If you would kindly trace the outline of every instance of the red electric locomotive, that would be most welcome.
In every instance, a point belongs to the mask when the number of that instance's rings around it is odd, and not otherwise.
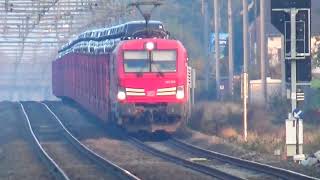
[[[151,132],[162,130],[168,132],[174,132],[182,123],[187,118],[188,110],[189,91],[187,78],[188,64],[187,52],[182,43],[176,40],[168,39],[168,35],[161,22],[155,21],[149,22],[150,28],[139,31],[139,27],[145,27],[144,21],[136,21],[113,27],[89,31],[81,34],[76,40],[72,41],[63,47],[59,52],[59,58],[53,62],[52,76],[53,82],[53,93],[59,97],[67,97],[72,99],[80,104],[86,109],[104,121],[112,121],[123,126],[129,131],[135,131],[145,130]]]

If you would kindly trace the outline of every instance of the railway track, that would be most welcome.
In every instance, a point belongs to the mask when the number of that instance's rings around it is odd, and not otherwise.
[[[52,103],[48,102],[47,105],[55,112],[62,122],[77,138],[103,156],[109,158],[113,161],[138,175],[142,179],[175,179],[198,180],[202,179],[205,180],[212,179],[212,177],[207,175],[168,161],[153,155],[148,152],[142,151],[134,145],[128,141],[128,137],[125,131],[117,126],[110,124],[108,126],[89,114],[85,111],[78,111],[74,112],[74,115],[70,115],[74,110],[73,108],[82,108],[76,106],[69,109],[72,105],[70,107],[57,103]],[[88,129],[88,131],[95,131],[89,134],[83,132],[84,129]],[[94,140],[89,136],[98,137]],[[73,116],[76,120],[72,118]]]
[[[212,177],[220,179],[317,179],[305,175],[282,169],[254,162],[244,160],[233,157],[210,151],[185,143],[176,139],[172,138],[166,141],[158,142],[143,142],[136,138],[135,137],[123,135],[132,144],[136,147],[152,155],[172,162],[176,164],[193,170]],[[191,160],[190,156],[191,157],[200,157],[205,160],[202,162],[195,160]],[[166,149],[175,149],[176,153],[171,152],[175,150],[168,151]],[[231,166],[238,168],[240,170],[234,170]],[[251,175],[246,175],[246,173],[251,173]],[[189,157],[185,155],[189,153]],[[218,166],[222,166],[217,168],[214,166]],[[162,145],[156,145],[158,144],[164,144]],[[217,165],[211,163],[217,163]]]
[[[179,140],[174,138],[172,138],[167,142],[178,149],[182,151],[186,151],[209,160],[219,160],[219,161],[245,168],[245,169],[249,169],[262,173],[268,174],[273,176],[277,178],[289,180],[295,179],[300,180],[309,180],[307,179],[314,180],[318,178],[311,177],[303,174],[302,174],[288,170],[256,162],[242,159],[223,154],[216,152],[203,149]]]
[[[210,176],[216,178],[221,179],[240,180],[245,179],[238,176],[230,174],[220,170],[200,164],[191,161],[185,160],[185,159],[175,155],[172,155],[168,153],[164,152],[150,146],[134,137],[130,136],[128,136],[128,141],[140,149],[153,155],[172,162],[179,165],[186,167],[199,172]]]
[[[36,150],[37,150],[38,154],[44,161],[51,173],[58,179],[75,179],[79,178],[84,179],[88,178],[101,179],[124,179],[137,180],[138,178],[128,171],[116,165],[92,151],[75,138],[64,126],[59,119],[50,109],[46,104],[40,103],[19,103],[23,112]],[[31,104],[33,108],[30,108]]]
[[[220,179],[270,179],[301,180],[316,180],[317,178],[312,177],[302,174],[288,170],[275,167],[268,165],[246,160],[203,149],[184,142],[174,138],[169,138],[168,140],[156,142],[143,142],[136,138],[132,136],[128,137],[129,141],[137,147],[144,151],[148,152],[154,155],[175,163],[192,169],[213,177]]]

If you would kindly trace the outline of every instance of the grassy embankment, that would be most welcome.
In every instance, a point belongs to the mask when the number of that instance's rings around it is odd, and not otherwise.
[[[191,128],[207,134],[221,137],[232,143],[238,144],[244,148],[250,150],[264,153],[273,154],[275,150],[279,150],[284,153],[285,145],[285,117],[279,117],[280,111],[284,111],[283,114],[286,115],[286,108],[268,108],[268,111],[264,108],[256,106],[251,106],[249,111],[248,124],[248,141],[243,143],[242,132],[243,127],[242,122],[242,108],[241,103],[223,102],[224,103],[216,102],[201,102],[196,105],[193,110],[193,117],[189,124]],[[311,121],[305,120],[304,127],[304,153],[313,153],[318,150],[320,150],[320,133],[318,130],[320,126],[320,122]]]

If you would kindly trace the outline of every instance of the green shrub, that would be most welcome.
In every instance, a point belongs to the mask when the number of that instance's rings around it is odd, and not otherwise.
[[[312,80],[311,83],[311,88],[316,89],[320,89],[320,80],[318,79],[314,79],[316,80]]]

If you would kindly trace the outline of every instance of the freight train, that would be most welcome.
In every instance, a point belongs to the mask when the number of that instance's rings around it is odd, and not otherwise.
[[[68,98],[74,100],[87,110],[105,122],[113,122],[124,127],[128,132],[146,131],[150,132],[165,131],[169,133],[174,132],[180,127],[187,118],[188,114],[189,90],[187,77],[188,71],[188,58],[186,49],[181,42],[170,38],[162,23],[158,21],[150,21],[147,29],[144,21],[132,21],[121,25],[105,28],[92,30],[82,33],[61,48],[57,59],[53,61],[52,68],[52,85],[54,95],[61,98]]]

